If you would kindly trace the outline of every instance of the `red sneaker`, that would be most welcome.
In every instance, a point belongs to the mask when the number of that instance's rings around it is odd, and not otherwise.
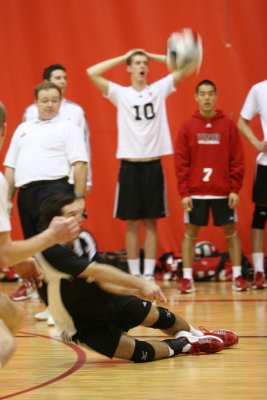
[[[31,287],[27,287],[27,286],[23,284],[18,289],[18,290],[9,296],[12,300],[17,301],[29,299],[34,298],[38,298],[38,295],[36,291]]]
[[[224,349],[224,345],[223,340],[218,337],[212,336],[208,336],[196,337],[188,335],[184,336],[184,338],[191,344],[191,348],[189,352],[190,354],[209,353],[215,353],[220,351]]]
[[[179,289],[181,294],[191,293],[196,291],[194,284],[194,281],[189,279],[183,278],[182,278],[180,282],[181,282],[181,285]]]
[[[263,289],[267,287],[267,285],[265,281],[265,274],[263,272],[259,272],[258,270],[254,276],[254,280],[252,284],[252,289]]]
[[[231,331],[223,329],[211,331],[208,330],[203,327],[200,326],[199,329],[203,332],[205,336],[208,335],[215,336],[219,338],[223,341],[224,345],[225,348],[232,347],[238,344],[239,338],[237,334]]]
[[[233,290],[240,291],[245,291],[249,290],[249,287],[243,276],[238,276],[234,281],[232,287]]]

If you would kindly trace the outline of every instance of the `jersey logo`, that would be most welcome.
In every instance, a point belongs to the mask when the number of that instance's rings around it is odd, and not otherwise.
[[[142,360],[146,361],[145,360],[147,359],[148,353],[149,352],[142,351],[141,361]]]
[[[147,303],[148,302],[143,302],[143,306],[146,307]]]
[[[211,144],[220,144],[220,140],[221,136],[219,133],[214,133],[210,134],[206,133],[198,133],[197,136],[197,143],[200,144],[210,145]]]

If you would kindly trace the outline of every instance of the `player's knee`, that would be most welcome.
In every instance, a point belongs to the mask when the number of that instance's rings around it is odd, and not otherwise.
[[[255,206],[252,222],[252,228],[257,229],[264,229],[267,217],[267,207],[256,205]]]
[[[155,351],[153,347],[149,342],[143,341],[135,340],[135,347],[131,360],[132,361],[136,363],[143,363],[153,361],[155,358]]]
[[[185,232],[184,238],[185,236],[185,238],[190,240],[195,241],[197,237],[198,236],[191,233]]]
[[[158,320],[152,325],[149,327],[156,329],[160,329],[162,330],[171,328],[174,324],[176,319],[175,315],[169,310],[165,308],[161,307],[157,307],[159,314]]]

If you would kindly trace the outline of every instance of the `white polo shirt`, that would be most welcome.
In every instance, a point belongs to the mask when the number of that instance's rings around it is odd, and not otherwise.
[[[8,185],[2,173],[0,171],[0,232],[6,232],[11,230],[10,220],[9,218],[7,206],[7,201]]]
[[[166,97],[173,91],[175,91],[172,75],[169,75],[151,85],[147,85],[142,91],[137,91],[131,86],[127,87],[119,85],[113,82],[109,81],[109,85],[107,98],[117,107],[118,143],[116,158],[142,158],[159,156],[173,153],[173,149],[167,117],[166,106]]]
[[[243,118],[247,120],[251,120],[256,114],[259,114],[262,128],[264,136],[264,140],[267,141],[267,80],[266,80],[253,85],[248,94],[240,114]],[[267,165],[267,154],[263,153],[259,153],[257,157],[257,163],[263,165]]]
[[[88,162],[88,158],[84,143],[83,133],[79,127],[71,121],[65,120],[58,116],[50,120],[45,121],[35,120],[30,121],[20,124],[14,133],[7,153],[5,158],[4,165],[15,169],[15,186],[18,187],[34,181],[59,179],[70,175],[70,166],[77,161]]]
[[[63,119],[69,120],[73,122],[81,128],[84,135],[85,144],[88,156],[88,160],[87,183],[88,185],[92,185],[92,176],[91,165],[90,158],[91,160],[90,151],[90,145],[89,141],[90,133],[83,108],[78,104],[64,98],[63,98],[60,105],[59,114]],[[36,104],[32,104],[27,107],[23,116],[23,121],[34,120],[38,118],[38,110]]]

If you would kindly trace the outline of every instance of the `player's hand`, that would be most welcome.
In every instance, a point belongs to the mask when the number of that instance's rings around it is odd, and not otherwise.
[[[80,222],[78,218],[76,217],[71,217],[67,218],[61,217],[54,217],[50,223],[48,227],[48,230],[52,238],[54,243],[65,243],[73,240],[77,238],[80,232]]]
[[[42,281],[44,277],[42,270],[41,270],[33,257],[31,257],[22,262],[11,267],[15,269],[15,270],[18,275],[25,280],[26,285],[30,285],[34,288],[43,286],[42,285]]]
[[[239,195],[235,193],[233,193],[231,192],[228,197],[228,205],[230,209],[235,209],[239,203]]]
[[[156,284],[154,282],[144,281],[144,284],[140,290],[140,296],[141,298],[145,298],[151,301],[156,301],[157,303],[162,302],[167,302],[167,300],[160,287]]]
[[[193,201],[191,197],[184,197],[181,201],[182,203],[182,207],[183,205],[184,210],[189,212],[192,211],[193,207]]]
[[[134,53],[139,51],[143,52],[147,54],[145,50],[136,48],[137,49],[132,49],[128,51],[124,54],[125,62],[126,62],[129,57]]]
[[[267,142],[265,141],[258,141],[256,145],[255,146],[258,151],[261,152],[267,153]]]

